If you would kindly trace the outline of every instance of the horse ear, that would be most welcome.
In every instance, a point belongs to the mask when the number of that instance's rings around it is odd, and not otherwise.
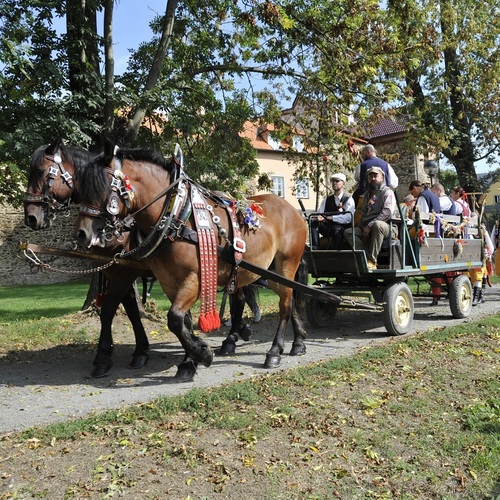
[[[60,147],[62,141],[61,138],[58,138],[48,146],[47,147],[45,151],[46,154],[49,155],[54,155]]]
[[[111,159],[115,154],[115,144],[108,139],[106,139],[104,143],[104,149],[103,154],[104,158],[109,159],[107,158]]]

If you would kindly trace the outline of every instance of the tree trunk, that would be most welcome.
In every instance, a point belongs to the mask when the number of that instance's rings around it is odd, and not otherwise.
[[[88,311],[92,306],[93,302],[96,298],[99,292],[99,286],[101,279],[101,273],[93,273],[91,279],[90,285],[88,290],[87,295],[81,310],[84,311]]]

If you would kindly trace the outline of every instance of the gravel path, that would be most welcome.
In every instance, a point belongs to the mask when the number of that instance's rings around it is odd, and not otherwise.
[[[235,357],[216,357],[211,368],[200,367],[195,381],[183,385],[174,381],[177,364],[182,360],[182,351],[177,340],[157,342],[152,338],[151,358],[146,369],[135,371],[126,368],[131,356],[130,334],[120,337],[115,348],[115,364],[109,377],[97,380],[89,378],[94,353],[85,346],[65,346],[43,351],[9,353],[2,361],[0,368],[0,434],[84,416],[102,410],[119,408],[139,402],[146,402],[160,396],[182,394],[193,388],[207,387],[269,373],[263,366],[265,354],[270,347],[276,326],[276,319],[266,318],[254,326],[254,335],[250,342],[240,342]],[[391,341],[398,338],[388,336],[383,325],[382,314],[368,311],[339,310],[332,328],[319,330],[308,327],[307,354],[301,357],[291,357],[287,355],[291,345],[291,332],[287,337],[287,341],[281,367],[274,371],[286,369],[333,357],[347,356],[364,347]],[[499,312],[500,285],[487,289],[487,302],[473,308],[470,317],[464,320],[453,319],[446,299],[439,306],[429,307],[429,298],[415,300],[415,316],[410,335],[433,328],[449,326]],[[225,338],[225,333],[206,336],[211,347],[217,348]]]

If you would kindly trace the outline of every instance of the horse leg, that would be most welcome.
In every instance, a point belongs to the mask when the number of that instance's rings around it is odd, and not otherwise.
[[[307,336],[300,312],[305,310],[305,297],[304,293],[297,290],[293,290],[292,297],[292,309],[291,318],[294,335],[294,339],[290,355],[295,356],[304,355],[306,351],[304,340]],[[304,257],[302,257],[294,278],[297,282],[307,285],[308,281],[308,269],[307,262]]]
[[[133,328],[135,339],[135,349],[132,355],[132,360],[129,365],[129,368],[136,369],[143,368],[146,366],[149,359],[149,342],[141,320],[139,308],[137,302],[135,291],[132,286],[122,299],[122,303]]]
[[[264,364],[264,368],[275,368],[279,366],[281,362],[281,355],[283,354],[286,329],[292,312],[292,295],[290,289],[286,289],[280,292],[279,313],[279,321],[277,331],[271,348],[266,355],[266,359]]]
[[[236,350],[236,343],[240,335],[243,340],[249,340],[251,335],[251,331],[248,325],[244,325],[242,320],[245,303],[245,296],[243,288],[239,288],[232,296],[230,301],[231,317],[231,328],[229,333],[218,351],[219,355],[225,356],[234,354]]]
[[[186,354],[182,362],[178,365],[178,369],[175,378],[181,382],[187,382],[192,381],[196,373],[198,364],[201,363],[208,368],[213,363],[213,352],[208,344],[198,337],[194,335],[190,311],[183,312],[172,304],[167,316],[168,324],[169,329],[176,335],[184,349]]]
[[[91,374],[91,378],[100,378],[106,376],[109,372],[113,364],[112,360],[113,346],[112,332],[111,330],[112,322],[121,299],[117,294],[107,293],[105,297],[102,305],[100,317],[101,327],[97,351],[96,355],[93,362],[93,368]]]
[[[248,286],[244,287],[245,301],[249,306],[253,314],[253,319],[254,323],[258,323],[261,319],[261,312],[258,301],[259,293],[259,287],[253,284]]]
[[[147,360],[144,356],[148,349],[149,345],[145,331],[142,324],[133,286],[132,286],[137,276],[132,273],[123,272],[122,268],[108,277],[107,293],[104,298],[100,316],[101,328],[96,356],[93,362],[93,368],[90,377],[99,378],[106,376],[111,370],[113,363],[112,358],[113,352],[112,323],[119,305],[123,301],[125,309],[130,319],[133,326],[136,339],[136,349],[134,355],[138,354],[137,359],[133,358],[132,362],[129,366],[138,368],[146,364]],[[122,292],[126,289],[126,293]]]
[[[294,335],[294,339],[290,353],[291,356],[300,356],[305,355],[306,351],[306,347],[304,341],[307,335],[302,319],[295,304],[293,308],[291,318]]]
[[[281,356],[283,352],[284,348],[284,341],[286,329],[288,322],[288,318],[284,318],[280,317],[280,318],[276,334],[272,345],[270,350],[266,353],[266,359],[264,364],[264,368],[268,369],[275,368],[279,366],[281,362]]]

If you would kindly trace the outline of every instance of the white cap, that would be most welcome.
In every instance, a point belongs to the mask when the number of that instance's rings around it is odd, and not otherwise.
[[[384,172],[380,167],[374,166],[367,170],[367,175],[371,173],[375,173],[382,174],[385,178],[385,174]]]
[[[342,173],[334,173],[336,174],[332,174],[330,178],[331,182],[333,180],[340,180],[344,182],[345,184],[346,180],[346,176]]]

